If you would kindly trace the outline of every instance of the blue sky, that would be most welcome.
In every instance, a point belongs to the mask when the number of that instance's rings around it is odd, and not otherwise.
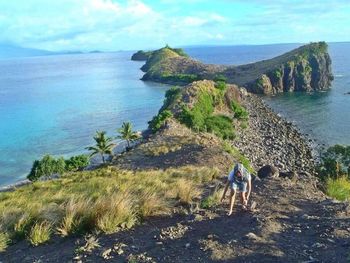
[[[236,0],[161,0],[157,1],[149,0],[18,0],[10,1],[0,1],[0,43],[8,43],[26,47],[45,49],[54,51],[69,50],[125,50],[160,47],[167,43],[174,46],[195,45],[227,45],[307,42],[323,40],[328,41],[350,41],[350,0]]]

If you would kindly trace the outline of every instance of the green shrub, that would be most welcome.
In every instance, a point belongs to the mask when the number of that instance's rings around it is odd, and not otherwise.
[[[248,113],[241,105],[234,101],[232,101],[231,104],[231,108],[234,113],[234,118],[236,118],[240,120],[247,120],[249,115]]]
[[[321,162],[317,169],[321,178],[326,179],[329,177],[333,178],[337,178],[347,174],[350,179],[350,146],[335,145],[328,148],[321,156]]]
[[[205,119],[210,116],[213,112],[214,110],[214,98],[208,93],[203,91],[199,93],[197,102],[196,103],[191,110],[186,105],[183,109],[179,117],[180,122],[191,128],[197,129],[200,130],[204,130],[205,128]]]
[[[233,127],[232,121],[229,117],[222,115],[215,115],[207,118],[206,117],[205,124],[208,132],[212,132],[218,136],[224,139],[231,139],[231,140],[235,138],[235,135]]]
[[[61,157],[57,159],[49,155],[45,155],[41,160],[35,160],[32,167],[31,171],[27,177],[29,180],[34,181],[38,180],[40,177],[49,176],[56,173],[62,174],[65,170],[65,160]]]
[[[151,129],[153,133],[154,132],[158,131],[164,124],[167,119],[173,116],[172,112],[168,110],[162,110],[158,115],[154,116],[152,120],[149,122],[148,122],[150,130]]]
[[[90,161],[88,156],[86,155],[76,155],[78,156],[73,156],[71,157],[67,160],[65,160],[65,167],[67,171],[76,171],[89,165]]]
[[[165,74],[161,75],[161,79],[165,81],[180,83],[191,83],[191,82],[200,80],[200,78],[198,75],[194,74],[185,74],[177,73],[175,74]]]
[[[215,84],[215,88],[216,88],[222,91],[225,91],[227,87],[226,82],[222,81],[217,81]]]
[[[179,98],[181,93],[181,89],[176,87],[173,87],[166,91],[165,96],[165,100],[162,108],[165,109],[167,108]]]
[[[218,75],[216,75],[213,80],[216,82],[227,82],[227,79],[224,75],[220,74]]]

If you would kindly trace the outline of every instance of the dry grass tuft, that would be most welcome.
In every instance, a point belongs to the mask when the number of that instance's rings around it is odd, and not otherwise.
[[[177,199],[183,204],[191,204],[195,198],[201,197],[200,196],[201,192],[199,188],[190,180],[181,178],[181,179],[178,180],[176,185]]]
[[[7,233],[0,232],[0,252],[1,252],[5,251],[7,247],[10,242],[10,240]]]
[[[115,167],[106,167],[92,171],[76,172],[67,174],[59,179],[53,181],[39,182],[19,188],[15,191],[0,193],[0,233],[3,233],[12,240],[19,240],[26,237],[34,245],[38,245],[48,240],[54,229],[62,236],[66,236],[90,232],[98,229],[106,233],[111,233],[124,228],[130,228],[140,219],[151,216],[168,214],[175,203],[189,204],[200,195],[200,185],[213,179],[218,173],[215,169],[186,166],[177,169],[140,171],[135,172],[119,169]],[[0,239],[4,248],[6,243],[3,235]]]
[[[37,246],[48,241],[50,239],[52,228],[50,223],[44,221],[44,222],[39,223],[35,223],[32,227],[27,238],[28,238],[28,240],[33,246]]]

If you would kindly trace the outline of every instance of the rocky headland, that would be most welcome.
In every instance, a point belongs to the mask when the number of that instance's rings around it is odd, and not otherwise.
[[[145,65],[141,68],[145,73],[142,79],[171,84],[187,84],[193,81],[204,79],[214,80],[219,78],[223,78],[229,83],[245,87],[249,91],[253,93],[272,94],[284,92],[301,91],[309,91],[325,90],[329,88],[333,79],[331,67],[331,60],[327,50],[327,45],[324,41],[305,45],[274,58],[244,65],[236,66],[230,66],[207,64],[201,62],[187,56],[182,52],[166,47],[152,52],[142,57],[146,61]],[[133,57],[141,54],[139,50]]]

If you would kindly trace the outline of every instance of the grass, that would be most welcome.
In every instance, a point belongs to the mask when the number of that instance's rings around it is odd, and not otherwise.
[[[29,233],[28,238],[29,242],[34,246],[37,246],[48,241],[50,238],[52,230],[51,224],[48,222],[45,221],[40,223],[35,223],[32,227]]]
[[[8,236],[8,234],[1,232],[0,233],[0,252],[1,252],[5,251],[7,247],[10,242],[10,240]]]
[[[222,190],[215,189],[214,192],[204,199],[202,200],[201,205],[200,203],[201,208],[207,209],[215,206],[219,204],[222,196]]]
[[[245,168],[251,173],[254,173],[255,171],[251,165],[250,161],[242,154],[240,153],[238,149],[232,146],[229,142],[225,141],[223,141],[222,146],[224,151],[225,151],[230,154],[241,163],[242,163]]]
[[[329,178],[326,182],[326,189],[327,195],[328,195],[338,200],[343,201],[350,200],[350,181],[346,176],[335,179],[333,179]]]
[[[32,244],[36,246],[49,240],[50,236],[54,235],[66,236],[87,233],[97,230],[107,233],[112,233],[124,228],[128,228],[142,221],[142,219],[150,216],[167,214],[173,208],[179,204],[187,204],[193,202],[200,194],[200,186],[218,177],[219,173],[216,169],[187,166],[178,169],[139,171],[135,172],[119,169],[115,167],[105,167],[94,171],[74,172],[64,175],[59,179],[52,181],[38,182],[19,188],[12,192],[6,192],[0,193],[0,248],[5,249],[10,240],[14,242],[26,238]]]
[[[219,137],[225,139],[233,140],[235,137],[234,129],[232,121],[229,117],[222,115],[212,115],[205,120],[205,124],[208,132],[212,132]]]

